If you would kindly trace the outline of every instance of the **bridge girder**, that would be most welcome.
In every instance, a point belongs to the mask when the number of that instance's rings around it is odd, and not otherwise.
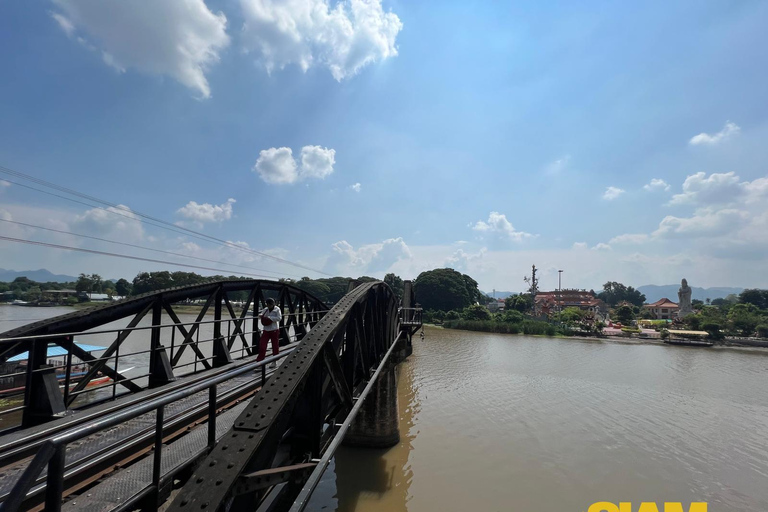
[[[374,282],[360,285],[349,293],[320,320],[262,390],[254,397],[231,429],[214,448],[181,490],[168,510],[175,512],[226,510],[254,510],[267,491],[252,483],[253,475],[262,475],[266,472],[286,473],[290,469],[320,458],[335,436],[336,427],[345,419],[361,390],[367,385],[392,345],[398,338],[398,300],[384,282]],[[278,508],[287,509],[300,490],[307,474],[298,471],[287,482],[277,503]]]

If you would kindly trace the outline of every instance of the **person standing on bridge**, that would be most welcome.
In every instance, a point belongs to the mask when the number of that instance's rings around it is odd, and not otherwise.
[[[271,341],[273,355],[279,354],[279,335],[280,329],[279,325],[282,315],[280,308],[275,305],[275,300],[269,297],[266,301],[267,307],[263,309],[259,315],[263,328],[259,344],[259,349],[257,361],[261,361],[265,358],[268,341]],[[276,365],[274,361],[270,365],[273,369]]]

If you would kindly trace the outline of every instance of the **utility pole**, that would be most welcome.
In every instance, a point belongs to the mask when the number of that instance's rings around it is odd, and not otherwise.
[[[535,266],[536,265],[532,265],[532,273],[530,278],[526,276],[524,280],[530,287],[530,291],[532,300],[532,304],[533,316],[536,317],[536,307],[535,298],[538,291],[538,280],[536,276],[537,270]]]

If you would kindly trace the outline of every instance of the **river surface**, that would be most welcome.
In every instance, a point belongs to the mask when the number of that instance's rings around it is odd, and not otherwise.
[[[427,327],[425,340],[414,339],[414,354],[399,367],[400,444],[389,451],[341,449],[309,504],[309,510],[418,512],[459,511],[583,512],[596,501],[640,501],[708,502],[710,512],[766,512],[768,506],[768,351],[707,349],[475,333]],[[4,307],[0,307],[0,332],[38,318],[72,311],[68,308]],[[126,348],[145,346],[142,334],[137,336]],[[144,357],[135,356],[136,365],[144,365]]]
[[[668,502],[706,501],[710,512],[766,512],[768,501],[768,352],[724,350],[503,335],[426,328],[426,340],[414,340],[414,355],[400,367],[399,387],[401,445],[387,451],[345,450],[340,452],[311,503],[312,510],[437,512],[444,511],[584,512],[594,501],[633,502],[635,511],[641,501]]]

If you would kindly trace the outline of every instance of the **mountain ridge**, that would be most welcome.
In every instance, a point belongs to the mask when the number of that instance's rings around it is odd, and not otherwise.
[[[41,282],[56,282],[58,283],[73,282],[77,281],[78,277],[61,274],[54,274],[46,269],[30,270],[18,271],[0,268],[0,282],[11,282],[19,277],[26,277],[32,281]]]

